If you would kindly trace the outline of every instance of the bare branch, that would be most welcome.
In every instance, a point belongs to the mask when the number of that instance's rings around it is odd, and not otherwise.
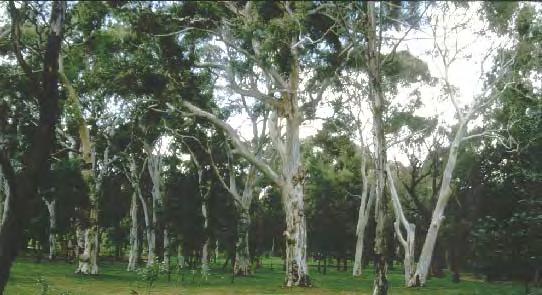
[[[214,124],[214,125],[223,130],[230,139],[235,148],[234,152],[238,153],[248,161],[255,165],[258,169],[278,185],[282,185],[282,180],[278,175],[270,166],[259,159],[249,150],[245,143],[242,142],[239,136],[235,130],[228,124],[218,118],[214,115],[201,109],[198,107],[186,101],[183,101],[183,106],[187,108],[193,114],[200,117],[205,118]]]

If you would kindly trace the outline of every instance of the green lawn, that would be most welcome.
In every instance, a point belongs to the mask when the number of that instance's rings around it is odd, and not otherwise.
[[[183,282],[179,276],[173,274],[169,283],[166,276],[162,276],[151,290],[151,294],[288,294],[293,293],[316,294],[370,294],[372,283],[372,270],[367,270],[365,275],[360,278],[353,278],[349,272],[339,272],[329,267],[326,275],[317,273],[316,268],[311,269],[312,280],[315,286],[311,288],[294,288],[290,289],[282,287],[283,273],[281,267],[280,260],[273,259],[273,270],[270,266],[271,260],[265,260],[262,268],[256,271],[254,276],[246,278],[236,278],[233,284],[231,274],[223,272],[218,264],[212,266],[211,273],[207,281],[203,280],[198,273],[193,275],[190,271],[186,271]],[[88,277],[73,274],[74,265],[63,262],[50,262],[35,263],[26,258],[21,258],[14,265],[9,283],[5,295],[47,294],[147,294],[145,285],[136,273],[125,272],[125,264],[105,262],[101,263],[101,275]],[[399,269],[391,272],[391,294],[485,294],[489,295],[508,294],[525,294],[522,284],[508,282],[498,283],[486,283],[464,275],[462,283],[457,284],[451,283],[449,278],[429,280],[428,287],[417,289],[410,289],[402,287],[402,275]],[[41,293],[45,285],[48,289],[48,293]]]

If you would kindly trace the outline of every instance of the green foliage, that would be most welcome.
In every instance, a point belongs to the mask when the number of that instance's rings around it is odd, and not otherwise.
[[[318,252],[339,257],[347,257],[352,254],[351,245],[355,245],[355,227],[357,223],[357,210],[359,206],[359,200],[352,195],[359,195],[361,189],[360,178],[360,160],[357,149],[348,136],[334,134],[332,130],[324,129],[315,136],[313,140],[306,142],[303,147],[306,168],[309,173],[308,181],[306,185],[308,235],[310,239],[310,251],[314,253]]]
[[[541,241],[539,234],[542,229],[542,217],[540,204],[527,204],[538,209],[529,208],[513,213],[511,217],[498,220],[490,215],[480,219],[474,229],[473,234],[475,254],[478,262],[477,270],[487,275],[489,280],[502,279],[517,279],[529,281],[535,271],[542,261],[542,252]]]
[[[150,294],[154,284],[155,284],[159,277],[160,271],[160,263],[157,261],[150,266],[147,266],[143,268],[138,269],[137,272],[139,278],[146,286],[146,294]]]

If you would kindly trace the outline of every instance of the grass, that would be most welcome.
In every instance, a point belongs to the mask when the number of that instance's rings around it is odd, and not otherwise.
[[[222,271],[220,262],[211,266],[211,271],[208,280],[203,280],[199,272],[185,271],[183,282],[180,275],[172,275],[169,283],[166,275],[162,275],[151,290],[151,294],[267,294],[371,294],[372,280],[372,270],[367,269],[361,278],[353,278],[350,272],[341,272],[329,267],[326,275],[318,273],[315,267],[311,268],[311,277],[315,286],[311,288],[282,288],[283,276],[282,265],[280,260],[274,258],[265,260],[262,268],[258,269],[252,277],[236,278],[233,283],[231,273]],[[15,262],[5,294],[9,295],[60,294],[92,295],[99,294],[147,294],[146,285],[137,274],[125,271],[125,263],[102,262],[100,266],[100,276],[84,276],[72,274],[76,265],[63,262],[49,262],[35,263],[27,258],[20,258]],[[500,295],[526,294],[521,284],[509,282],[487,283],[473,278],[467,275],[463,275],[462,282],[458,284],[452,283],[449,277],[431,279],[426,288],[410,289],[402,286],[403,276],[400,269],[391,270],[391,287],[390,294],[430,294],[457,295],[461,294]],[[45,287],[49,288],[47,294],[40,291]],[[532,294],[542,294],[540,291]]]

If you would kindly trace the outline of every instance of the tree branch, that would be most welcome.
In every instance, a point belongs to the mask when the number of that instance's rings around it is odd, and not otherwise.
[[[251,152],[249,150],[245,143],[243,143],[234,129],[228,124],[218,118],[214,115],[208,112],[203,110],[196,106],[186,101],[182,101],[182,105],[195,115],[206,119],[213,123],[214,125],[223,130],[230,139],[235,148],[234,152],[238,153],[248,161],[253,164],[263,173],[278,185],[282,185],[281,179],[279,176],[270,166],[259,159]]]

